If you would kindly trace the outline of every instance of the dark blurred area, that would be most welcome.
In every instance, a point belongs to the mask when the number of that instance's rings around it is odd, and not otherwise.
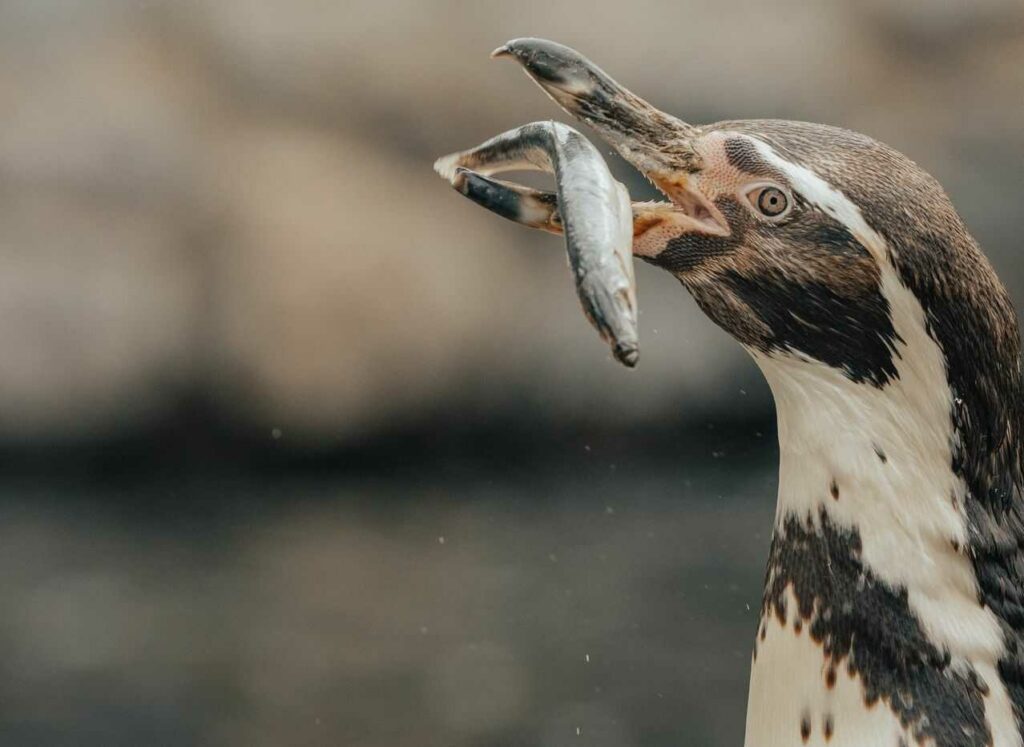
[[[641,747],[737,745],[742,739],[749,656],[775,497],[775,431],[768,389],[740,349],[704,317],[671,276],[638,265],[642,355],[635,372],[618,366],[579,313],[560,240],[500,221],[464,201],[432,173],[432,159],[528,121],[564,117],[512,64],[488,61],[488,51],[513,36],[541,35],[574,46],[655,105],[696,123],[756,116],[814,120],[861,130],[902,150],[940,179],[1016,300],[1024,301],[1024,264],[1017,260],[1024,219],[1024,7],[1018,0],[891,0],[675,2],[322,2],[318,0],[7,0],[0,4],[0,620],[0,745],[339,745],[369,747],[504,745]],[[620,160],[611,167],[639,199],[652,193]]]

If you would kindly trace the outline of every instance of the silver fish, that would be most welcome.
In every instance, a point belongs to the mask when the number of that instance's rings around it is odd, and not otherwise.
[[[636,293],[632,259],[633,211],[626,188],[614,179],[596,148],[582,135],[564,123],[536,122],[505,132],[473,149],[438,159],[434,169],[464,195],[504,217],[534,227],[565,235],[568,258],[583,311],[621,363],[633,368],[639,359]],[[556,195],[489,178],[490,174],[513,170],[540,170],[555,174]]]

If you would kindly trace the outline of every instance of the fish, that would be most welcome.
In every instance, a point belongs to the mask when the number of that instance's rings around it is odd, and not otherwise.
[[[474,148],[437,159],[434,169],[464,196],[501,216],[528,226],[562,234],[578,297],[586,317],[610,347],[615,358],[627,367],[635,367],[639,359],[638,313],[632,250],[633,230],[633,209],[627,189],[615,179],[595,146],[575,129],[562,123],[550,121],[526,124],[492,138]],[[494,174],[514,170],[537,170],[554,174],[557,191],[552,194],[490,177]]]

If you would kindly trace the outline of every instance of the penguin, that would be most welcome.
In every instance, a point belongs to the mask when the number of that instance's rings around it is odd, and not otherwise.
[[[940,185],[912,160],[865,135],[821,124],[774,120],[739,120],[696,126],[654,108],[571,48],[540,39],[516,39],[497,49],[493,56],[512,58],[565,111],[588,125],[665,195],[667,202],[634,204],[632,255],[674,274],[709,318],[746,348],[767,379],[776,405],[780,458],[777,506],[753,651],[745,733],[745,747],[910,747],[1021,747],[1024,722],[1024,526],[1021,431],[1024,427],[1020,336],[1013,303]]]

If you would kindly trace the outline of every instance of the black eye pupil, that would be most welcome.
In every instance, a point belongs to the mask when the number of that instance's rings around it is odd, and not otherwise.
[[[784,194],[779,190],[775,188],[766,188],[761,193],[758,200],[758,206],[762,213],[770,217],[777,216],[786,210],[787,200]]]

